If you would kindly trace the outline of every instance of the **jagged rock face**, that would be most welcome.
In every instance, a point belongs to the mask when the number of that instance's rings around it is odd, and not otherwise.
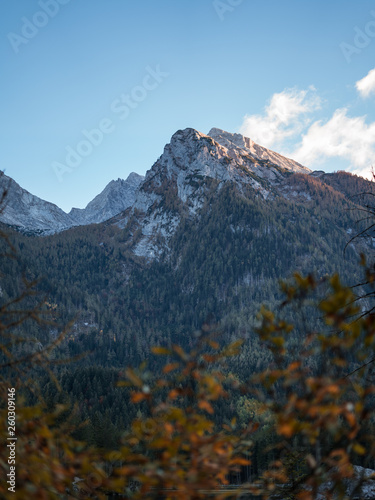
[[[153,259],[168,249],[168,242],[181,220],[181,216],[194,217],[201,208],[207,198],[207,192],[213,189],[220,190],[226,182],[232,182],[241,193],[248,186],[265,199],[271,199],[276,196],[290,197],[293,193],[288,192],[287,178],[290,173],[312,173],[309,169],[272,151],[255,144],[252,140],[239,134],[232,134],[213,127],[207,135],[190,128],[175,133],[161,156],[147,173],[145,178],[132,172],[126,180],[111,181],[102,192],[83,209],[73,208],[68,215],[57,207],[30,194],[9,178],[4,175],[2,183],[10,182],[8,205],[0,216],[0,221],[15,226],[24,231],[33,231],[42,234],[51,234],[76,226],[102,222],[115,217],[114,223],[123,228],[131,223],[134,227],[130,232],[133,251],[137,255]]]
[[[68,214],[54,204],[43,200],[23,189],[13,180],[4,174],[0,180],[0,186],[1,192],[7,190],[4,209],[0,214],[0,221],[24,232],[47,235],[62,231],[76,226],[102,222],[125,210],[134,203],[135,193],[144,177],[132,172],[126,180],[111,181],[102,192],[83,209],[74,209]]]
[[[249,138],[245,137],[240,134],[235,134],[229,133],[217,128],[212,128],[208,134],[211,137],[216,141],[229,149],[238,148],[248,151],[250,155],[259,160],[267,160],[281,167],[294,172],[309,173],[312,171],[295,161],[287,158],[273,151],[263,147],[257,144]]]
[[[131,173],[126,180],[121,179],[111,181],[100,194],[95,197],[84,209],[73,208],[68,214],[73,218],[77,225],[84,225],[94,223],[99,223],[107,220],[118,214],[134,204],[136,192],[144,177],[135,173]]]
[[[215,128],[210,131],[214,138],[190,128],[174,133],[170,143],[166,145],[162,155],[148,172],[138,191],[134,205],[123,217],[117,220],[119,227],[123,228],[136,217],[138,223],[137,240],[132,248],[135,254],[152,259],[168,249],[168,241],[180,222],[182,214],[193,217],[203,205],[207,191],[214,185],[219,191],[225,182],[233,182],[241,193],[245,185],[249,185],[265,199],[276,194],[277,188],[284,180],[287,173],[294,172],[310,173],[309,169],[255,144],[249,139],[237,134],[230,134]]]
[[[54,204],[40,199],[22,188],[11,178],[3,174],[0,179],[0,188],[2,193],[6,190],[7,192],[0,216],[0,221],[4,223],[26,232],[34,231],[41,234],[52,234],[76,225],[74,219]]]

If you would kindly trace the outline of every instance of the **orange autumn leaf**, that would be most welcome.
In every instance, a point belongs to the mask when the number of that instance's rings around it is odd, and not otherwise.
[[[168,397],[168,398],[172,400],[177,398],[178,394],[179,396],[179,391],[177,389],[173,389],[169,392]]]
[[[137,403],[145,399],[146,397],[146,395],[142,393],[138,392],[137,393],[133,393],[131,396],[131,400],[133,403]]]
[[[168,373],[178,368],[179,367],[179,363],[175,362],[176,363],[170,363],[164,366],[163,371],[163,373],[167,374]]]
[[[286,422],[282,422],[284,423],[279,424],[278,429],[278,433],[288,438],[292,437],[294,433],[294,426],[292,423]]]
[[[200,400],[202,401],[199,401],[198,406],[200,409],[205,410],[209,413],[212,414],[214,413],[214,411],[211,405],[211,404],[204,400]]]
[[[171,353],[172,352],[168,349],[164,347],[157,346],[153,346],[152,348],[151,346],[151,352],[152,350],[153,354],[160,355],[167,355]]]

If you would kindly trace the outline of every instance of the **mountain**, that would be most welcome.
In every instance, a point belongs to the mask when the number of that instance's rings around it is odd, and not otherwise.
[[[12,179],[3,173],[0,179],[0,186],[1,192],[7,191],[4,208],[0,214],[0,221],[24,233],[45,235],[57,233],[75,226],[101,222],[110,218],[132,205],[134,201],[136,190],[144,177],[132,172],[126,180],[111,181],[100,194],[91,201],[84,210],[73,208],[68,214],[54,204],[43,200],[33,195],[21,187]]]
[[[26,233],[33,232],[37,234],[51,234],[68,228],[76,225],[74,219],[54,204],[43,200],[33,195],[24,189],[12,179],[3,173],[0,178],[0,188],[2,193],[6,191],[5,203],[0,214],[0,221],[16,229]]]
[[[135,194],[144,177],[133,172],[124,180],[119,178],[117,181],[111,181],[100,194],[95,197],[84,209],[73,208],[68,214],[80,225],[103,222],[133,205],[135,200]]]
[[[311,174],[311,170],[270,150],[262,147],[240,134],[231,134],[214,127],[207,135],[190,128],[176,132],[166,146],[162,155],[147,173],[144,181],[137,192],[134,204],[125,214],[116,217],[116,224],[121,228],[125,228],[129,221],[139,229],[133,248],[136,255],[152,259],[161,255],[168,247],[169,241],[183,217],[194,217],[203,205],[208,191],[214,186],[218,193],[229,182],[241,193],[247,186],[263,199],[273,199],[279,196],[286,198],[305,196],[289,186],[288,180],[292,173]]]
[[[358,222],[373,205],[373,192],[374,184],[360,177],[344,172],[329,173],[314,172],[237,134],[212,129],[209,136],[188,127],[175,133],[143,180],[131,175],[132,205],[123,205],[124,181],[114,181],[82,211],[74,210],[69,214],[32,196],[10,181],[8,204],[13,211],[13,222],[23,222],[21,214],[31,226],[40,214],[48,215],[40,223],[55,228],[58,220],[63,226],[68,216],[75,224],[110,215],[111,211],[123,210],[102,223],[72,227],[63,232],[33,238],[9,229],[9,240],[17,251],[18,259],[0,259],[1,286],[0,295],[2,303],[13,305],[15,298],[25,290],[25,280],[38,280],[35,287],[48,319],[57,321],[54,325],[25,321],[16,332],[29,342],[15,344],[20,358],[56,342],[55,348],[49,351],[53,373],[62,390],[57,393],[56,382],[45,374],[40,384],[48,404],[72,402],[76,409],[74,417],[81,429],[83,439],[100,446],[117,446],[133,418],[148,412],[147,404],[139,407],[131,404],[131,392],[118,387],[126,368],[144,363],[145,371],[132,371],[144,387],[152,386],[153,374],[163,373],[164,356],[152,356],[152,346],[182,346],[176,353],[189,363],[192,359],[187,353],[209,333],[222,344],[243,340],[240,354],[219,365],[229,399],[215,403],[214,416],[218,425],[236,418],[243,429],[253,417],[254,407],[238,388],[245,387],[255,373],[273,366],[270,351],[254,334],[262,304],[296,327],[287,334],[291,356],[285,359],[285,367],[299,358],[299,348],[305,349],[306,332],[318,331],[322,312],[311,307],[301,314],[300,303],[319,301],[329,286],[327,277],[339,272],[341,282],[348,285],[363,283],[363,271],[358,263],[363,252],[372,265],[375,259],[373,238],[351,240],[369,221]],[[281,304],[280,280],[290,281],[296,271],[304,276],[312,272],[317,282],[316,296],[300,294],[294,307]],[[266,459],[263,452],[274,438],[267,422],[256,442],[253,458],[261,471]],[[305,361],[309,373],[321,373],[321,360],[312,354]],[[276,339],[279,327],[269,315],[266,328],[275,328],[269,343]],[[360,303],[362,311],[373,309],[371,296]],[[365,296],[368,291],[366,285],[354,288],[356,294]],[[349,298],[339,290],[332,298],[335,302]],[[0,251],[3,256],[10,250],[0,237]],[[289,287],[287,292],[293,297],[295,288]],[[58,334],[65,329],[63,340]],[[26,303],[33,305],[34,296]],[[31,212],[33,205],[40,211]]]
[[[294,272],[315,274],[319,294],[327,287],[326,277],[338,272],[342,283],[350,285],[363,283],[360,256],[363,252],[371,264],[375,259],[373,238],[350,240],[369,221],[357,222],[374,203],[371,194],[374,184],[360,177],[344,172],[329,173],[313,172],[295,162],[252,142],[248,138],[214,129],[207,135],[190,128],[175,133],[143,180],[134,176],[133,204],[103,223],[73,227],[63,232],[32,238],[10,229],[9,238],[20,259],[0,259],[1,300],[9,302],[25,289],[19,275],[31,280],[38,278],[37,289],[44,306],[62,329],[71,322],[71,328],[53,353],[58,380],[63,388],[75,401],[82,421],[90,420],[92,442],[103,438],[102,430],[126,429],[133,414],[129,396],[121,396],[112,389],[120,370],[147,360],[149,372],[160,372],[162,362],[151,355],[151,346],[178,344],[188,352],[203,332],[214,330],[221,342],[228,343],[240,337],[245,339],[241,351],[224,370],[245,383],[254,372],[270,366],[271,358],[254,334],[257,314],[262,304],[281,314],[286,321],[297,325],[288,337],[293,346],[302,346],[306,330],[314,331],[320,319],[311,313],[300,320],[297,309],[281,308],[280,280],[290,280]],[[33,202],[49,216],[40,224],[56,224],[57,216],[74,218],[86,211],[65,214],[11,184],[9,204],[13,210],[14,222],[23,222],[20,212],[29,218]],[[58,337],[58,327],[23,323],[20,336],[32,338],[31,345],[25,345],[25,355],[36,345],[46,346]],[[114,181],[87,208],[87,214],[120,209],[122,182]],[[214,412],[230,423],[240,401],[235,398]],[[55,388],[46,384],[45,394],[52,398]],[[318,369],[319,365],[311,358],[308,369]],[[366,295],[366,288],[356,287],[355,293]],[[0,238],[1,254],[9,250]],[[363,311],[375,305],[362,302]],[[68,359],[72,361],[66,366],[59,362]],[[57,215],[51,223],[52,207]],[[27,222],[35,224],[36,215]],[[116,191],[119,195],[111,206]],[[18,355],[24,354],[17,345]]]
[[[279,279],[288,279],[296,269],[303,274],[313,271],[319,278],[338,271],[346,284],[360,282],[358,263],[361,252],[373,255],[372,239],[355,239],[344,249],[350,238],[363,228],[364,222],[358,224],[359,212],[374,201],[357,195],[371,192],[373,184],[363,178],[343,172],[329,174],[314,172],[241,136],[214,129],[209,132],[217,139],[190,128],[176,132],[143,180],[132,174],[126,187],[123,181],[114,181],[82,211],[73,210],[68,215],[53,206],[58,214],[80,223],[89,222],[92,213],[104,217],[123,208],[123,192],[131,187],[133,204],[102,223],[81,226],[40,238],[27,238],[18,233],[12,236],[15,247],[19,247],[31,277],[46,276],[40,285],[42,291],[56,307],[63,323],[78,315],[83,319],[75,325],[73,356],[81,349],[94,352],[95,362],[105,364],[110,350],[111,363],[121,363],[121,359],[141,360],[148,354],[150,345],[173,340],[187,342],[189,333],[200,327],[209,315],[215,318],[227,333],[241,326],[246,327],[262,302],[277,303]],[[11,184],[9,201],[15,216],[7,222],[20,224],[20,213],[30,217],[31,195]],[[42,205],[50,218],[52,207]],[[99,352],[95,348],[96,343],[105,346]],[[42,200],[32,198],[37,206]],[[36,223],[30,218],[28,225]]]
[[[22,188],[8,176],[3,175],[0,184],[3,189],[8,188],[7,204],[0,216],[0,221],[29,234],[49,235],[77,226],[103,222],[131,208],[130,212],[124,217],[119,219],[119,226],[124,228],[131,213],[143,213],[144,217],[140,223],[143,236],[134,248],[134,254],[150,258],[160,255],[179,222],[180,218],[178,214],[165,213],[163,209],[164,189],[168,185],[168,202],[178,203],[182,211],[193,215],[202,204],[205,194],[202,179],[219,181],[219,190],[226,181],[234,182],[238,186],[249,184],[264,197],[271,195],[288,172],[311,173],[309,169],[290,159],[284,157],[255,143],[250,139],[239,134],[232,134],[213,127],[207,135],[192,129],[187,129],[176,132],[160,158],[148,172],[146,178],[135,173],[131,173],[126,180],[111,181],[84,209],[73,208],[68,214],[55,205],[40,199]],[[163,240],[160,244],[154,245],[156,235]]]

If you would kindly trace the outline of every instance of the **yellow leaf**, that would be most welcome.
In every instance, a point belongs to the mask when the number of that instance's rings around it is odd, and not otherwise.
[[[271,342],[276,346],[278,347],[282,347],[284,345],[285,341],[283,337],[279,336],[277,337],[272,338]]]
[[[136,386],[142,386],[143,384],[143,383],[140,377],[137,375],[135,373],[132,369],[128,368],[127,370],[126,368],[126,377]]]
[[[180,346],[174,344],[173,349],[176,353],[177,354],[184,360],[188,359],[187,358],[187,356],[185,352]]]
[[[353,446],[353,451],[358,454],[360,455],[364,455],[366,451],[366,450],[363,446],[358,443],[354,443]]]
[[[171,354],[171,351],[168,349],[164,347],[157,346],[153,346],[151,349],[152,352],[157,355],[167,355]]]

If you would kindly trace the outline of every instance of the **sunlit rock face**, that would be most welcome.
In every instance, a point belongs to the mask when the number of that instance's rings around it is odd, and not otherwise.
[[[265,199],[276,196],[289,196],[282,187],[287,175],[295,172],[310,173],[309,169],[280,155],[255,144],[249,139],[238,134],[231,134],[218,129],[212,129],[207,135],[191,128],[176,131],[172,137],[170,143],[166,145],[161,156],[147,173],[144,181],[137,192],[135,201],[131,209],[116,222],[122,229],[132,220],[137,219],[137,241],[132,249],[136,255],[152,259],[168,250],[168,243],[183,217],[192,217],[197,215],[207,197],[207,191],[214,189],[219,190],[228,182],[233,183],[240,192],[248,185],[260,196]]]
[[[280,197],[295,201],[309,200],[309,194],[304,192],[303,182],[290,184],[288,179],[295,174],[311,174],[310,170],[296,162],[255,143],[249,138],[214,128],[207,135],[191,128],[175,132],[163,153],[144,177],[132,172],[126,180],[111,181],[84,209],[73,208],[68,215],[54,204],[42,200],[24,190],[10,178],[4,175],[1,180],[3,189],[8,185],[7,203],[0,217],[1,221],[23,231],[38,234],[52,234],[72,227],[108,221],[122,229],[127,228],[128,246],[135,255],[151,259],[158,258],[161,254],[169,252],[169,243],[182,219],[198,217],[210,194],[217,194],[228,183],[245,197],[249,190],[264,200],[271,200]]]
[[[271,150],[257,144],[252,140],[240,134],[232,134],[217,128],[212,128],[208,134],[210,136],[216,141],[229,149],[238,148],[245,150],[255,158],[259,160],[267,160],[285,169],[294,172],[305,173],[309,173],[312,171],[295,161],[285,157]]]

